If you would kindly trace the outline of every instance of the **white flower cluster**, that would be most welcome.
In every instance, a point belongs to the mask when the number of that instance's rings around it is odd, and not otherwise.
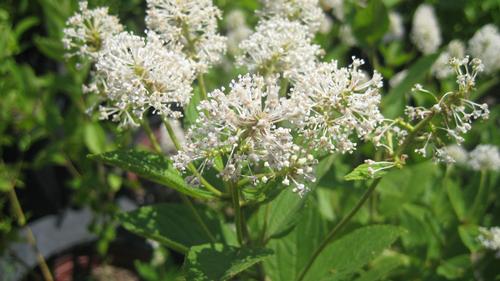
[[[235,9],[230,12],[226,17],[226,21],[228,29],[227,38],[227,45],[229,53],[236,55],[240,54],[241,50],[239,48],[239,44],[244,40],[249,37],[252,32],[251,28],[246,24],[245,16],[243,11]]]
[[[493,74],[500,69],[500,54],[499,50],[500,42],[500,34],[497,27],[492,24],[488,24],[479,29],[469,41],[468,53],[474,57],[481,59],[484,64],[484,68],[485,72],[489,74]]]
[[[461,145],[453,144],[436,150],[436,156],[435,158],[438,162],[442,162],[447,164],[451,164],[466,165],[469,157],[468,153]]]
[[[118,18],[108,14],[108,7],[101,7],[94,9],[88,9],[88,4],[85,0],[79,3],[79,11],[69,18],[66,23],[67,27],[63,30],[64,36],[62,41],[67,52],[67,56],[79,56],[88,59],[95,60],[99,52],[103,47],[105,40],[110,37],[123,31],[123,27],[120,23]]]
[[[264,17],[269,18],[276,17],[289,19],[291,21],[298,21],[309,27],[310,31],[314,33],[319,30],[322,21],[324,16],[322,10],[319,6],[318,0],[261,0],[263,7],[261,13]]]
[[[481,227],[480,230],[481,234],[478,237],[479,242],[486,248],[491,250],[500,251],[500,227],[492,227],[488,229],[488,228]]]
[[[387,33],[384,36],[383,40],[387,42],[392,41],[400,40],[404,37],[405,33],[405,28],[404,28],[402,16],[398,13],[393,11],[391,11],[388,16],[389,16],[389,29]]]
[[[336,61],[328,63],[321,63],[311,69],[305,70],[296,81],[292,96],[297,96],[303,103],[308,105],[310,112],[304,121],[303,135],[307,139],[311,139],[313,148],[330,152],[351,152],[355,150],[356,144],[352,139],[353,134],[362,139],[367,138],[384,118],[380,112],[379,107],[381,98],[379,90],[383,86],[382,77],[379,73],[375,72],[371,80],[359,67],[364,64],[363,60],[353,58],[353,62],[349,67],[339,68]]]
[[[123,32],[108,39],[103,50],[99,54],[96,65],[98,77],[101,78],[107,105],[99,107],[102,120],[110,118],[114,121],[121,121],[122,126],[132,125],[137,126],[146,110],[153,108],[155,113],[170,117],[177,118],[182,116],[179,111],[173,110],[173,106],[185,106],[189,101],[192,89],[191,85],[194,75],[191,65],[182,53],[168,49],[160,38],[153,32],[148,32],[145,38],[126,32]]]
[[[422,53],[426,54],[435,53],[441,44],[442,40],[441,33],[438,21],[435,14],[434,9],[431,5],[425,4],[421,4],[417,9],[414,14],[413,21],[413,25],[411,33],[411,40]]]
[[[267,76],[281,73],[287,78],[291,78],[295,72],[314,66],[318,55],[322,53],[320,47],[311,43],[312,36],[307,27],[296,21],[291,21],[281,18],[276,17],[269,19],[260,21],[256,28],[256,32],[251,35],[245,40],[241,42],[240,47],[244,53],[237,57],[237,64],[248,67],[251,71],[255,71],[262,75]]]
[[[221,15],[220,10],[214,6],[211,0],[186,0],[182,1],[174,0],[147,0],[147,7],[148,5],[146,20],[147,27],[160,35],[167,43],[180,46],[183,50],[193,62],[198,72],[203,73],[207,71],[210,66],[220,61],[226,49],[226,38],[217,33],[217,20]]]
[[[500,152],[498,147],[491,145],[485,144],[483,145],[478,145],[474,150],[470,152],[469,157],[469,165],[473,170],[482,171],[496,171],[500,170]]]
[[[279,97],[279,86],[260,76],[244,75],[231,83],[229,94],[225,94],[223,89],[213,91],[209,95],[209,99],[200,103],[199,107],[200,115],[195,126],[189,129],[187,133],[187,143],[174,159],[177,168],[184,170],[189,163],[198,159],[204,159],[201,170],[210,165],[216,156],[224,155],[228,157],[225,167],[221,174],[224,180],[237,180],[242,171],[252,174],[260,169],[270,172],[268,176],[259,179],[265,181],[280,175],[284,177],[283,183],[287,185],[292,181],[297,192],[302,193],[306,191],[306,187],[301,183],[304,178],[314,182],[314,177],[312,165],[316,163],[316,159],[309,155],[295,143],[290,129],[279,125],[284,121],[292,122],[302,117],[300,101]],[[258,181],[258,177],[253,180]]]
[[[463,42],[457,39],[451,41],[448,45],[446,50],[442,52],[433,65],[431,71],[436,78],[440,79],[444,79],[453,75],[454,73],[453,68],[448,67],[449,63],[452,58],[463,58],[465,55],[465,46]]]

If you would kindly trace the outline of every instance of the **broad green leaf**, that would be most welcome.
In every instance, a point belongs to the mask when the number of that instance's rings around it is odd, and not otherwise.
[[[124,228],[134,233],[162,243],[171,248],[182,253],[187,252],[189,247],[197,245],[211,242],[208,234],[198,222],[193,212],[188,206],[179,204],[165,203],[161,204],[146,206],[130,212],[122,213],[118,215],[119,220]],[[203,208],[197,208],[197,212],[210,231],[212,235],[221,235],[222,231],[222,223],[213,212]],[[222,241],[221,236],[215,236],[218,241]]]
[[[352,171],[343,178],[348,181],[361,180],[373,179],[382,177],[383,175],[387,173],[387,169],[388,169],[395,165],[392,163],[380,162],[376,162],[372,164],[365,163],[358,166]]]
[[[399,267],[408,262],[403,256],[395,254],[397,255],[390,255],[386,256],[384,255],[377,259],[374,263],[370,265],[370,269],[363,273],[359,278],[355,279],[355,281],[370,281],[383,280],[387,280],[387,278],[393,270]]]
[[[186,279],[192,281],[222,281],[231,279],[239,273],[245,270],[274,253],[270,250],[266,249],[238,248],[217,243],[215,244],[205,244],[191,247],[187,255],[184,267],[186,275]]]
[[[470,268],[471,264],[470,256],[467,254],[457,256],[447,260],[443,261],[437,269],[438,275],[444,276],[449,280],[453,280],[457,279],[464,280],[464,276],[469,268]]]
[[[477,225],[461,225],[458,229],[459,235],[462,241],[467,248],[472,252],[476,252],[480,250],[482,248],[480,243],[478,239],[476,238],[478,237],[480,233],[479,228]]]
[[[96,154],[103,153],[106,149],[106,134],[102,127],[97,123],[86,123],[84,129],[84,141],[87,147],[91,153]]]
[[[202,199],[209,199],[214,198],[213,194],[202,189],[191,187],[186,183],[181,175],[173,166],[171,162],[166,157],[151,152],[135,150],[131,149],[132,150],[119,150],[88,156],[92,159],[116,166],[125,170],[136,173],[140,176],[152,181],[169,187],[190,196]]]
[[[356,12],[353,21],[351,25],[353,33],[358,41],[367,46],[374,46],[376,42],[382,39],[388,29],[389,25],[389,20],[387,10],[384,4],[381,0],[370,0],[367,6],[357,11]]]
[[[312,253],[318,246],[326,232],[326,221],[322,220],[321,216],[315,207],[315,203],[304,206],[304,214],[294,229],[284,237],[270,240],[268,247],[273,250],[275,254],[263,262],[266,274],[270,280],[277,281],[286,281],[295,280],[303,267]]]
[[[301,217],[305,202],[307,201],[306,196],[302,197],[295,193],[289,188],[287,188],[279,194],[274,200],[260,208],[260,212],[264,212],[264,219],[266,222],[266,229],[264,237],[264,240],[266,240],[279,237],[289,232],[295,225]]]
[[[406,77],[398,85],[391,89],[387,95],[383,98],[382,103],[382,108],[384,113],[387,117],[392,118],[402,115],[404,110],[405,98],[405,94],[407,94],[415,84],[421,82],[421,81],[429,71],[432,66],[439,55],[440,54],[433,54],[422,57],[418,60],[409,68]]]
[[[385,225],[374,225],[358,229],[344,236],[330,244],[322,251],[306,275],[304,279],[308,281],[327,280],[342,280],[347,279],[369,262],[373,260],[382,253],[382,251],[390,246],[404,231],[400,228],[395,226]]]

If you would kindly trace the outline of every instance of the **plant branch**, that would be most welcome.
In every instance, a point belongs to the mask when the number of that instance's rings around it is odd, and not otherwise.
[[[239,199],[239,192],[237,186],[232,182],[229,184],[232,201],[232,203],[235,213],[235,222],[237,234],[237,238],[240,245],[244,245],[244,236],[243,227],[242,216]]]

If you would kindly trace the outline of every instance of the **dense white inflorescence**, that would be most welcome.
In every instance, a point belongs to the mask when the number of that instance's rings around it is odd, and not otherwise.
[[[174,45],[179,45],[192,61],[193,61],[197,71],[201,73],[207,72],[210,66],[220,61],[226,49],[226,38],[217,33],[217,21],[221,15],[220,10],[214,6],[211,0],[187,0],[183,1],[171,0],[147,0],[147,7],[148,5],[146,20],[147,27],[156,32],[168,43]]]
[[[265,18],[271,18],[275,17],[284,18],[293,21],[298,21],[308,26],[310,31],[314,33],[319,30],[323,17],[323,12],[319,5],[318,0],[261,0],[263,6],[260,12]]]
[[[465,55],[465,46],[463,42],[459,40],[455,39],[455,40],[450,41],[445,51],[443,51],[433,65],[431,71],[437,79],[443,79],[452,76],[454,73],[454,69],[449,67],[449,63],[452,58],[463,58]]]
[[[421,4],[414,13],[412,30],[411,33],[411,39],[419,51],[420,50],[423,54],[428,54],[436,52],[442,42],[441,32],[437,18],[435,14],[434,9],[431,5],[425,4]]]
[[[500,43],[500,34],[497,27],[492,24],[488,24],[479,29],[469,41],[468,45],[468,53],[474,57],[481,59],[484,64],[484,68],[485,72],[489,74],[493,74],[500,69],[500,53],[499,49]]]
[[[351,152],[355,150],[357,144],[353,140],[353,134],[362,139],[368,137],[376,128],[379,123],[384,119],[379,110],[379,106],[381,98],[379,91],[383,84],[381,75],[375,71],[372,78],[368,77],[359,67],[363,64],[363,60],[353,58],[353,62],[349,67],[339,68],[336,61],[328,63],[320,63],[316,67],[305,70],[296,81],[292,96],[300,100],[307,105],[310,111],[308,116],[304,122],[302,133],[306,139],[312,140],[311,146],[315,149],[331,152]]]
[[[400,40],[404,37],[405,33],[405,29],[403,24],[403,20],[400,14],[396,12],[391,11],[389,14],[389,29],[387,33],[384,36],[383,40],[387,42],[392,41]]]
[[[239,55],[241,52],[239,45],[242,41],[249,37],[253,32],[252,30],[246,23],[244,12],[240,10],[233,10],[226,16],[226,21],[228,30],[227,35],[227,48],[229,53],[235,55]]]
[[[436,150],[436,159],[438,162],[442,162],[447,164],[451,164],[466,165],[468,160],[468,153],[461,145],[453,144]]]
[[[478,237],[479,242],[486,248],[491,250],[500,251],[500,227],[492,227],[488,229],[488,228],[481,227],[480,230],[481,234]]]
[[[191,65],[182,53],[167,49],[162,40],[154,32],[148,32],[145,38],[126,32],[123,32],[108,39],[104,49],[100,52],[96,65],[97,72],[100,77],[107,104],[100,107],[100,115],[102,119],[110,119],[121,122],[121,126],[136,126],[146,110],[153,108],[155,113],[174,118],[178,118],[183,115],[172,107],[186,105],[190,99],[192,90],[191,85],[194,75]]]
[[[479,171],[496,171],[500,170],[500,153],[499,148],[493,145],[484,144],[482,145],[478,145],[475,149],[470,152],[469,157],[469,166],[473,169]]]
[[[64,36],[62,40],[68,56],[78,56],[93,60],[97,57],[99,51],[102,49],[105,42],[108,38],[123,31],[123,27],[120,23],[118,18],[108,14],[108,7],[101,7],[94,9],[88,9],[88,4],[85,0],[79,3],[79,12],[75,14],[67,20],[66,25],[67,27],[63,30]]]
[[[241,42],[240,47],[244,53],[237,57],[237,63],[242,66],[245,66],[251,70],[257,72],[262,75],[267,76],[282,73],[286,78],[290,78],[296,72],[314,65],[317,60],[317,56],[322,53],[319,46],[311,43],[311,34],[306,27],[298,22],[280,18],[272,18],[272,19],[260,21],[254,33],[245,40]]]
[[[303,193],[308,189],[303,185],[304,180],[314,181],[312,165],[316,163],[315,159],[295,143],[290,128],[281,127],[280,123],[285,121],[292,122],[296,121],[303,117],[304,112],[300,102],[296,100],[279,97],[279,87],[274,83],[260,76],[245,75],[231,82],[229,93],[225,94],[222,89],[211,92],[208,100],[202,101],[199,107],[200,116],[195,125],[187,131],[187,143],[181,151],[174,157],[175,166],[183,171],[192,162],[199,159],[204,159],[201,170],[207,165],[211,165],[216,156],[224,155],[228,158],[221,175],[226,180],[236,181],[243,172],[256,174],[261,168],[271,173],[264,178],[254,178],[253,180],[268,181],[271,177],[282,176],[284,185],[293,184],[296,192]]]

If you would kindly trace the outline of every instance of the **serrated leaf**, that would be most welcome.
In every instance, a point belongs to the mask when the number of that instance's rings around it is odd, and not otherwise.
[[[345,180],[350,181],[359,180],[363,180],[379,178],[386,174],[388,169],[395,165],[392,163],[379,163],[375,162],[377,163],[369,164],[365,163],[358,166],[352,171],[344,177]]]
[[[273,253],[270,249],[239,248],[230,246],[217,243],[218,244],[205,244],[191,247],[187,255],[184,268],[187,280],[198,281],[221,281],[228,280],[233,277],[269,256]]]
[[[130,149],[131,150],[118,150],[89,156],[89,158],[109,164],[137,174],[140,176],[152,181],[166,186],[193,197],[203,199],[210,199],[215,197],[213,194],[207,191],[189,186],[184,180],[180,173],[175,169],[169,159],[161,155],[146,151],[142,151]]]
[[[330,280],[340,280],[347,279],[369,262],[373,260],[382,253],[382,251],[390,246],[404,231],[400,228],[395,226],[385,225],[374,225],[361,228],[354,231],[333,242],[324,249],[318,257],[304,278],[305,281]]]
[[[175,250],[183,253],[187,252],[189,247],[210,242],[210,238],[201,225],[197,223],[197,219],[192,211],[187,205],[166,203],[142,207],[133,211],[119,214],[118,217],[124,228],[134,233],[162,243]],[[197,211],[204,223],[213,235],[220,235],[222,232],[222,224],[215,214],[207,209],[198,207]],[[216,236],[217,241],[222,241],[221,236]]]

